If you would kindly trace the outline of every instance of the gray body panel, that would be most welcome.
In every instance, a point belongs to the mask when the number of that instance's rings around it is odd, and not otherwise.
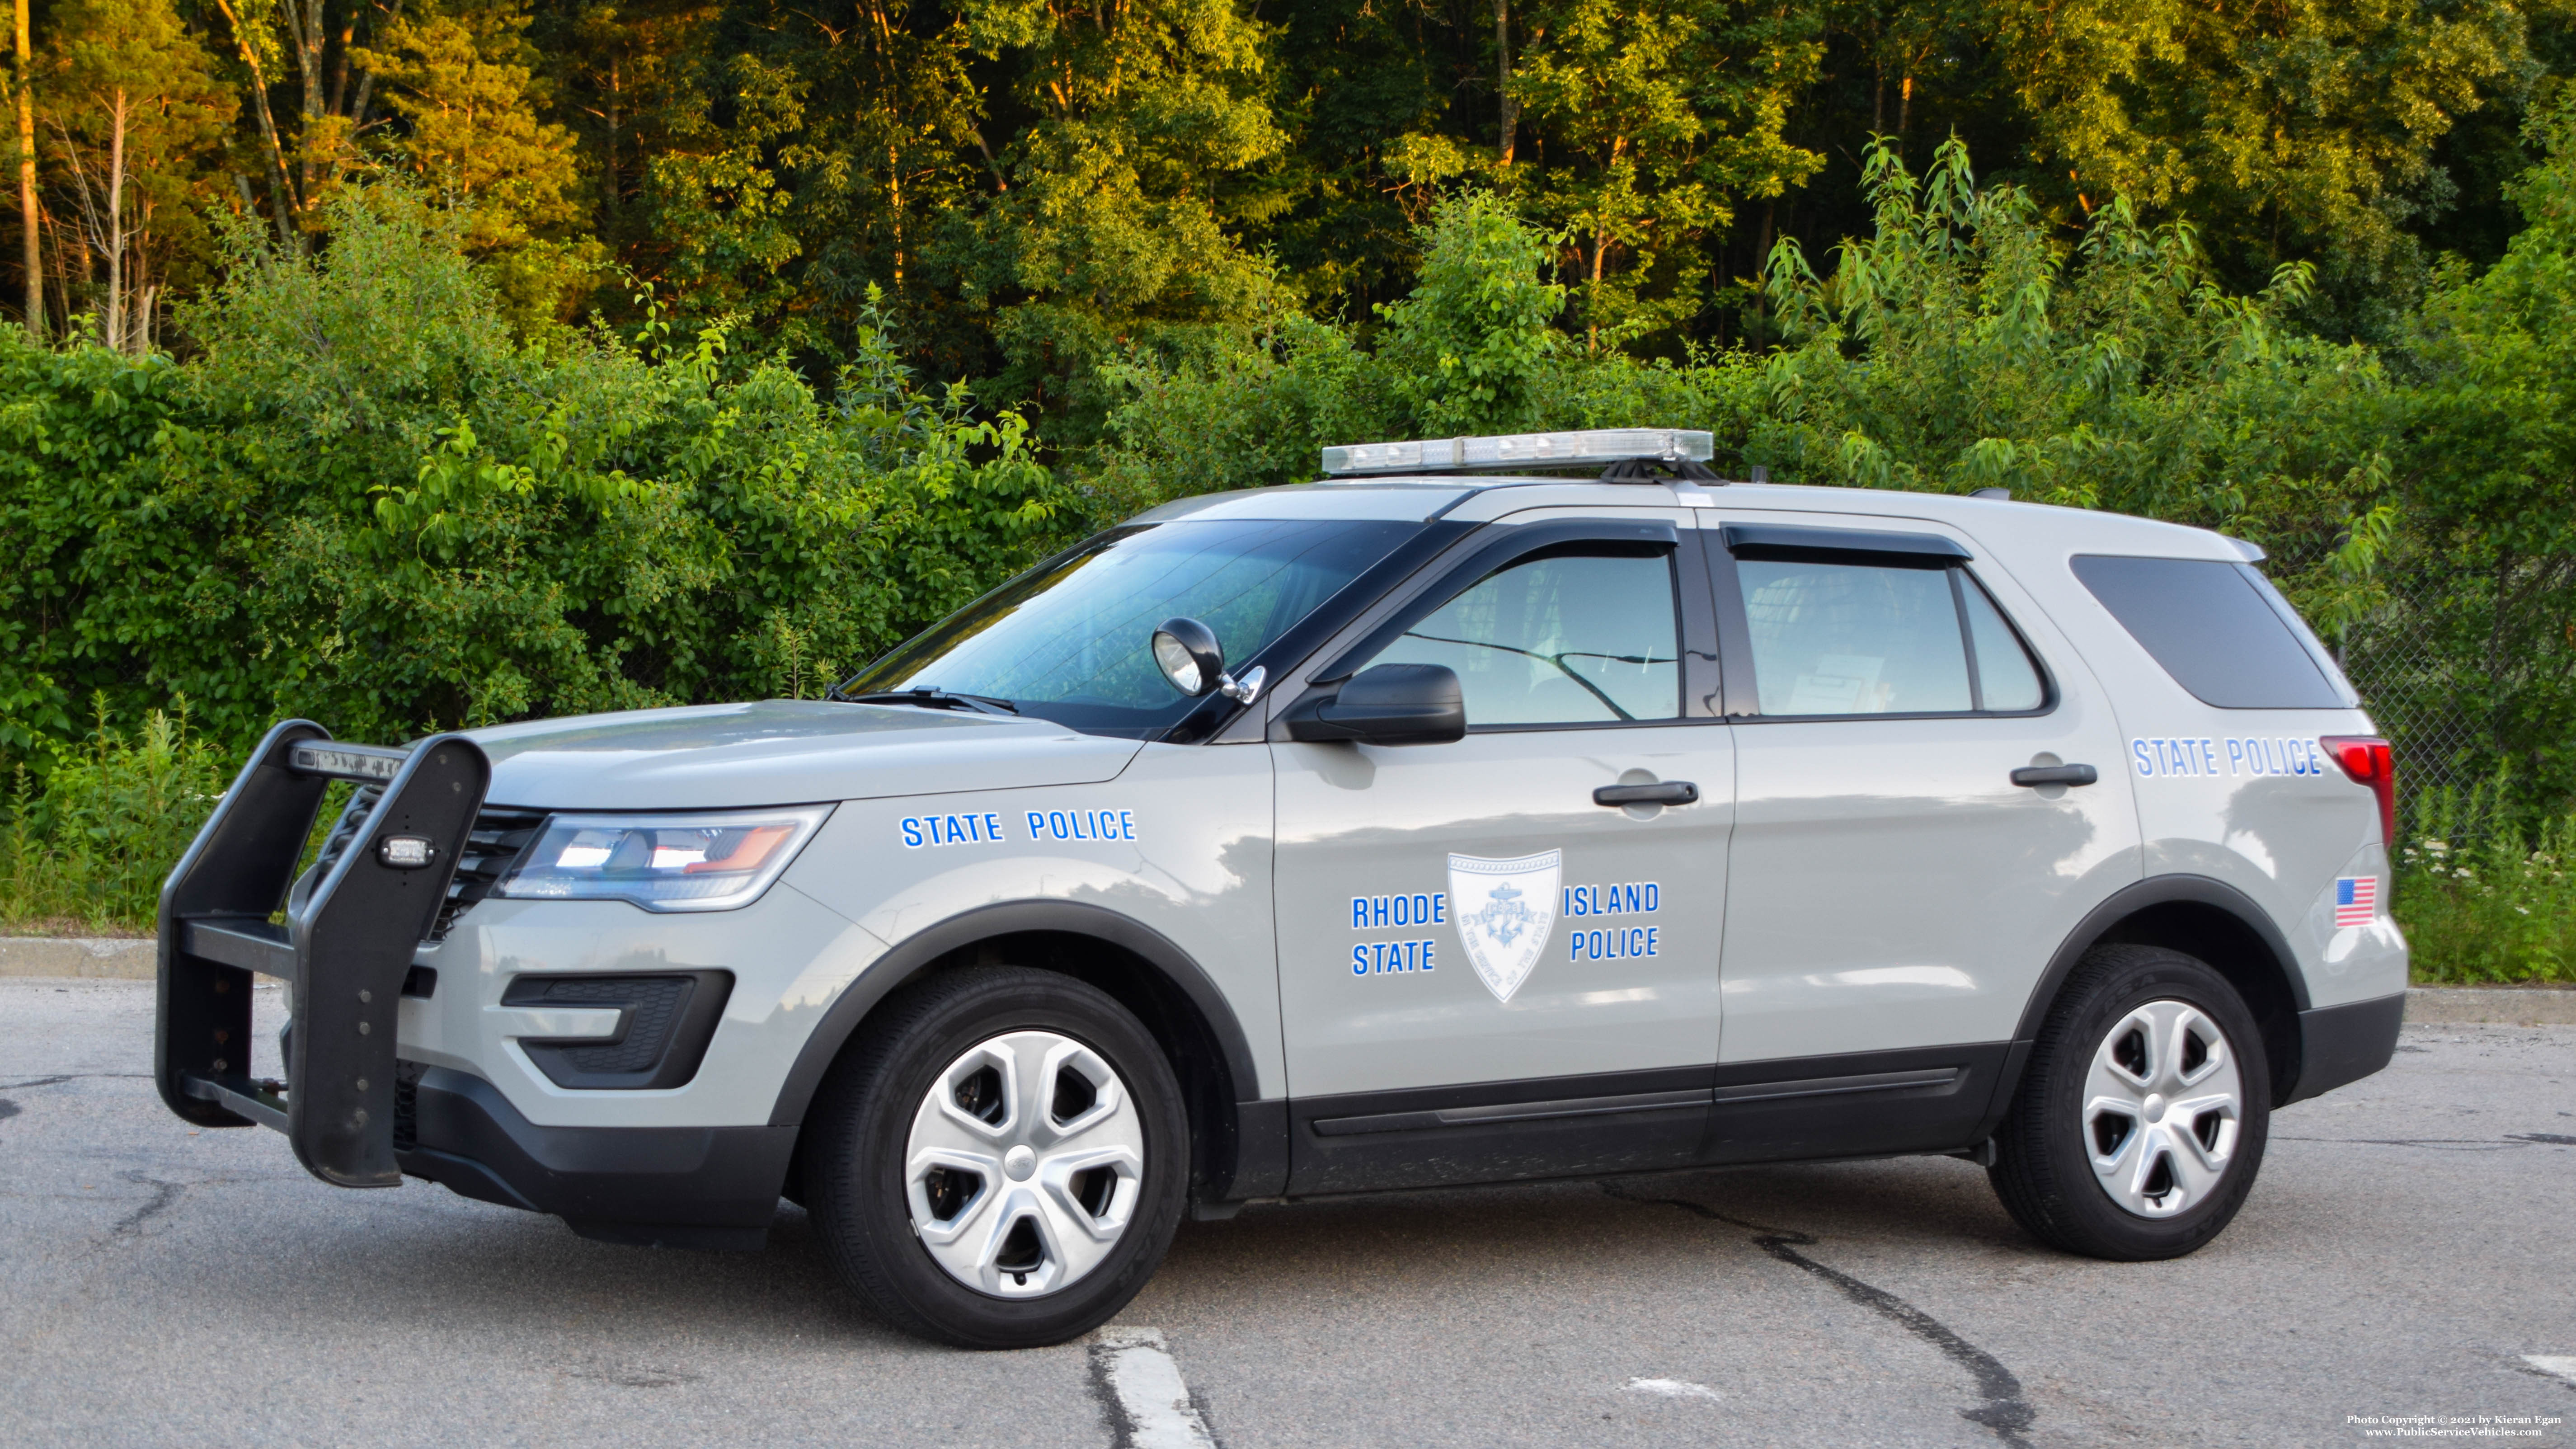
[[[2105,691],[2083,660],[1974,535],[1919,519],[1901,522],[1955,539],[1977,556],[1971,567],[2054,676],[2057,698],[2045,714],[1974,718],[1756,720],[1737,725],[1739,798],[1726,943],[1727,1023],[1721,1060],[1738,1062],[2008,1039],[2051,957],[2089,910],[2141,876],[2138,820],[2121,765],[2122,739]],[[2091,763],[2102,773],[2096,786],[2027,788],[2009,782],[2013,768],[2040,763]],[[1705,525],[1814,520],[1727,507],[1709,510]],[[1865,516],[1835,521],[1866,527],[1887,521]]]
[[[769,700],[545,720],[469,732],[495,763],[491,803],[566,810],[718,809],[941,793],[972,783],[977,788],[1018,788],[1100,782],[1116,775],[1139,749],[1136,741],[1086,735],[1050,722],[927,709],[794,700]]]
[[[1714,1059],[1733,767],[1730,731],[1714,722],[1659,726],[1482,733],[1450,745],[1399,748],[1283,743],[1278,751],[1281,994],[1291,1090],[1300,1097],[1527,1077],[1552,1077],[1707,1063]],[[1558,895],[1532,967],[1505,1001],[1478,976],[1446,908],[1436,924],[1353,924],[1354,899],[1433,897],[1456,906],[1450,856],[1505,860],[1559,852]],[[1635,811],[1594,804],[1595,787],[1652,780],[1691,781],[1702,791],[1698,804]],[[1656,884],[1655,908],[1574,914],[1566,893],[1591,886]],[[1378,951],[1361,972],[1353,950],[1406,940],[1431,942],[1435,969],[1377,969]],[[1656,954],[1621,954],[1605,940],[1598,960],[1575,958],[1575,943],[1599,929],[1629,932],[1621,945],[1652,946]]]

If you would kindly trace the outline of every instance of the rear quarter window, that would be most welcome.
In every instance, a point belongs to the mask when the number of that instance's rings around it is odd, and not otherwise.
[[[2346,708],[2352,704],[2283,600],[2250,565],[2223,561],[2087,555],[2072,559],[2075,575],[2178,684],[2207,705],[2234,709]]]

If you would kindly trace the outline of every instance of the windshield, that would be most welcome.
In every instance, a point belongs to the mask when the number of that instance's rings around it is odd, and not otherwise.
[[[925,688],[1008,701],[1020,712],[1098,733],[1147,735],[1175,725],[1196,703],[1173,687],[1152,661],[1152,629],[1171,616],[1194,616],[1216,632],[1230,670],[1240,671],[1281,635],[1421,527],[1418,522],[1342,520],[1184,520],[1110,531],[1012,581],[904,645],[841,687],[844,695]]]

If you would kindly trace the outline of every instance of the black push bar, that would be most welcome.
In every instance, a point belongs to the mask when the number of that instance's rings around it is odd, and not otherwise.
[[[308,1172],[346,1188],[399,1185],[394,1143],[398,1002],[416,950],[435,922],[489,785],[490,762],[476,743],[454,733],[429,737],[405,749],[338,743],[317,723],[292,719],[272,727],[163,885],[158,912],[159,959],[155,1075],[162,1100],[182,1119],[206,1127],[268,1126],[284,1132]],[[291,983],[292,1018],[284,1081],[254,1079],[251,1071],[252,973]],[[346,844],[293,879],[325,792],[333,778],[363,783],[334,837]]]

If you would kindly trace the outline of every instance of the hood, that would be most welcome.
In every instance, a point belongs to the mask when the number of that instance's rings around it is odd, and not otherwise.
[[[467,732],[490,756],[495,770],[487,799],[497,805],[553,809],[718,809],[1099,782],[1115,777],[1142,746],[1138,741],[1086,735],[1051,722],[897,706],[854,705],[820,701],[768,700],[749,703],[634,711],[522,723]]]

